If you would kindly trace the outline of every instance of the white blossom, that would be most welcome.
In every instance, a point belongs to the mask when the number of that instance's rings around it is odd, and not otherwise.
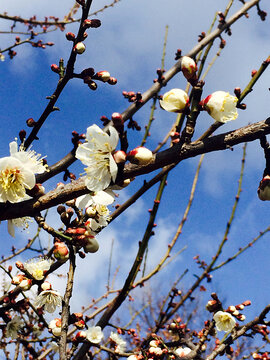
[[[216,324],[216,328],[218,331],[222,331],[229,332],[234,328],[236,322],[234,318],[230,313],[221,311],[219,311],[214,314],[213,318]]]
[[[15,316],[12,320],[7,323],[6,330],[6,337],[11,337],[12,339],[16,339],[18,336],[18,332],[23,325],[23,321],[22,320],[19,316]]]
[[[164,94],[162,100],[160,100],[160,106],[165,110],[169,112],[175,112],[180,113],[184,111],[187,107],[188,106],[189,98],[187,94],[184,90],[175,88],[177,89],[172,89]]]
[[[238,114],[236,106],[238,101],[237,97],[231,95],[227,92],[221,91],[216,91],[203,100],[202,103],[204,107],[212,118],[214,118],[216,121],[224,123],[229,121],[234,120],[238,117]]]
[[[197,69],[197,66],[194,60],[191,58],[187,56],[183,56],[181,60],[181,69],[186,79],[188,80],[192,78],[193,78],[196,73]]]
[[[28,221],[32,219],[29,217],[21,217],[23,218],[19,218],[8,220],[8,233],[13,237],[15,237],[15,229],[16,227],[21,228],[23,228],[23,230],[28,229],[29,225]]]
[[[62,303],[62,299],[60,294],[58,291],[52,290],[43,290],[37,297],[34,302],[34,306],[38,308],[44,306],[44,310],[50,313],[53,313],[56,309],[56,307],[60,307]]]
[[[178,357],[184,357],[188,355],[191,351],[191,349],[187,347],[181,347],[177,348],[174,352]]]
[[[83,164],[87,166],[85,169],[86,174],[85,183],[88,189],[92,191],[98,191],[106,189],[110,185],[111,181],[115,181],[117,174],[118,168],[112,154],[117,145],[119,137],[117,131],[111,125],[109,128],[110,135],[102,130],[96,125],[91,125],[87,130],[85,143],[79,145],[75,155]]]
[[[26,189],[30,190],[34,187],[36,182],[35,178],[35,174],[44,172],[47,169],[43,165],[39,155],[32,150],[24,151],[22,146],[18,149],[17,141],[10,142],[10,156],[1,158],[0,161],[0,201],[4,202],[8,201],[14,203],[22,201],[27,198]]]
[[[44,278],[45,274],[50,268],[50,267],[53,262],[51,259],[39,258],[35,258],[31,259],[25,263],[24,264],[24,268],[37,280],[41,280]]]
[[[115,352],[120,353],[121,353],[125,352],[126,348],[126,341],[122,339],[118,333],[112,332],[111,331],[110,338],[116,345]]]
[[[87,331],[86,332],[86,336],[87,340],[91,342],[92,343],[96,344],[100,343],[104,336],[104,335],[100,326],[95,326],[93,327],[89,327]]]

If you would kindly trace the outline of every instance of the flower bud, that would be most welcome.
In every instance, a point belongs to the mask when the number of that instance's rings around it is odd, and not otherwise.
[[[94,237],[92,238],[88,238],[87,244],[84,247],[84,251],[87,253],[94,253],[98,251],[99,247],[99,245],[96,239]]]
[[[84,53],[85,49],[85,47],[84,43],[80,42],[76,44],[73,49],[74,49],[74,51],[78,54],[80,54]]]
[[[34,127],[36,123],[34,119],[32,118],[30,118],[26,120],[26,123],[28,127]]]
[[[127,156],[125,152],[121,150],[117,151],[113,154],[113,157],[115,161],[117,164],[121,163],[125,163],[126,161],[126,156]]]
[[[101,21],[98,19],[85,19],[83,23],[84,28],[97,28],[101,26]]]
[[[81,73],[82,77],[86,77],[87,76],[91,77],[93,76],[95,72],[93,68],[88,68],[84,69]]]
[[[209,114],[214,119],[219,122],[225,123],[229,121],[234,120],[238,117],[238,113],[236,107],[238,101],[237,97],[231,95],[227,92],[221,91],[216,91],[204,99],[200,103],[203,107]]]
[[[108,81],[107,80],[108,84],[112,85],[116,85],[117,83],[117,79],[114,77],[110,77]]]
[[[75,339],[75,340],[79,342],[85,340],[86,338],[86,332],[84,331],[80,331],[76,334]]]
[[[60,69],[58,65],[54,64],[51,65],[51,70],[56,73],[59,73]]]
[[[50,283],[47,281],[46,281],[42,283],[41,286],[41,287],[43,291],[50,290],[52,289],[52,287],[51,283]]]
[[[70,32],[66,33],[66,39],[70,41],[74,41],[76,37],[74,33]]]
[[[134,149],[127,154],[127,159],[132,163],[134,163],[140,165],[146,165],[152,160],[153,156],[152,152],[148,149],[144,147],[138,147]]]
[[[54,245],[54,247],[53,254],[56,259],[60,261],[64,261],[68,259],[69,257],[69,252],[68,248],[65,244],[64,242],[56,242]]]
[[[88,87],[92,90],[96,90],[97,88],[97,84],[93,81],[89,83],[88,82]]]
[[[98,79],[104,81],[102,82],[107,82],[110,78],[110,73],[107,71],[98,71],[100,72],[96,73],[96,75]]]
[[[261,181],[260,183],[257,191],[259,199],[263,201],[269,201],[270,199],[270,176],[268,175],[266,175]]]
[[[194,60],[191,58],[187,56],[183,56],[183,57],[181,61],[181,69],[183,73],[183,74],[187,80],[193,79],[196,74],[197,68],[197,66]]]
[[[160,107],[169,112],[173,112],[180,113],[187,109],[189,102],[189,98],[187,94],[184,90],[180,89],[173,89],[164,94],[162,100],[158,101],[160,102]]]

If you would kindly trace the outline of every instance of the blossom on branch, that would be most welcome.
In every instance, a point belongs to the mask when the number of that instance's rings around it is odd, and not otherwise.
[[[38,308],[40,308],[44,305],[44,310],[50,313],[53,313],[56,309],[56,307],[60,307],[62,303],[62,299],[60,293],[57,291],[50,289],[41,292],[37,297],[34,302],[34,306]]]
[[[221,311],[219,311],[214,314],[213,318],[216,324],[216,328],[218,331],[222,331],[229,332],[234,328],[236,322],[234,318],[230,313]]]
[[[238,113],[236,107],[238,101],[237,97],[231,95],[227,92],[221,91],[216,91],[204,99],[200,103],[203,107],[209,114],[214,119],[219,122],[225,123],[229,121],[234,120],[238,117]]]
[[[183,56],[181,62],[181,69],[183,73],[183,74],[187,80],[191,79],[196,76],[197,66],[194,60],[191,58],[187,56]]]
[[[116,344],[115,351],[117,353],[121,353],[125,352],[126,348],[126,341],[121,338],[117,333],[113,332],[111,332],[110,336],[110,340],[114,343]]]
[[[86,336],[87,340],[91,342],[92,343],[96,344],[100,343],[104,336],[104,335],[100,326],[95,326],[93,327],[89,327],[87,331],[86,332]]]
[[[0,159],[0,201],[4,202],[8,201],[12,203],[20,202],[29,197],[26,194],[26,189],[30,190],[36,185],[35,174],[45,172],[46,168],[43,164],[42,158],[32,150],[25,151],[22,146],[18,149],[17,141],[10,142],[10,157],[5,157]]]
[[[186,110],[189,104],[189,98],[187,94],[184,90],[175,88],[169,91],[164,94],[162,100],[158,101],[160,102],[160,107],[169,112],[172,112],[181,113],[185,110]]]
[[[62,329],[61,328],[61,320],[60,318],[56,318],[56,319],[51,320],[49,324],[49,328],[55,337],[56,336],[60,336],[61,334]]]
[[[36,280],[43,280],[46,273],[50,268],[50,267],[53,262],[52,260],[43,258],[33,258],[24,263],[24,269],[30,273]]]
[[[22,328],[23,324],[23,323],[22,319],[18,316],[15,316],[12,320],[7,323],[7,325],[5,333],[6,337],[11,337],[12,339],[16,339],[18,336],[18,331]]]
[[[85,143],[79,145],[75,155],[77,159],[81,160],[82,163],[87,166],[85,169],[86,173],[85,184],[88,189],[92,191],[98,191],[106,189],[110,185],[111,181],[115,181],[118,169],[112,154],[116,147],[119,139],[118,133],[114,128],[110,126],[109,129],[110,134],[106,133],[96,125],[91,125],[87,130]]]

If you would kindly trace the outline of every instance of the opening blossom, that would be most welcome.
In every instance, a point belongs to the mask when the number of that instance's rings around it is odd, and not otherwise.
[[[194,60],[191,58],[187,56],[183,56],[181,62],[181,69],[184,75],[187,80],[191,79],[196,75],[197,67],[197,66]]]
[[[50,267],[53,262],[51,259],[39,258],[35,258],[31,259],[25,263],[24,264],[24,269],[28,271],[36,280],[43,280],[46,273],[50,268]]]
[[[12,320],[7,323],[6,331],[5,333],[6,337],[11,337],[12,339],[16,339],[18,336],[18,331],[23,327],[23,323],[22,319],[18,316],[15,316]]]
[[[214,314],[213,318],[216,324],[216,328],[218,331],[222,331],[229,332],[234,328],[236,322],[234,318],[230,313],[221,311],[219,311]]]
[[[204,99],[201,103],[202,105],[212,118],[219,122],[225,123],[229,121],[234,120],[238,117],[238,114],[236,106],[238,101],[237,97],[231,95],[227,92],[221,91],[216,91]]]
[[[96,344],[100,343],[104,336],[103,332],[102,331],[100,326],[96,326],[92,327],[89,327],[87,331],[86,332],[86,336],[87,340],[91,342],[92,343]]]
[[[158,101],[160,102],[160,107],[169,112],[175,112],[180,113],[184,111],[188,106],[189,100],[189,98],[187,94],[184,90],[175,88],[164,94],[162,100]]]
[[[85,169],[86,173],[85,184],[88,189],[92,191],[98,191],[106,189],[110,185],[111,181],[115,181],[117,174],[118,168],[112,154],[116,147],[119,139],[118,133],[115,128],[110,126],[109,129],[110,135],[102,130],[97,125],[93,125],[87,128],[86,139],[85,143],[79,145],[75,155],[77,159],[81,160],[82,163],[87,166]]]
[[[54,290],[52,290],[51,285],[50,283],[45,281],[41,286],[43,290],[37,297],[34,302],[34,306],[38,308],[40,308],[44,305],[44,310],[50,313],[53,313],[56,309],[56,307],[60,307],[62,304],[62,298],[59,292]]]
[[[117,353],[121,353],[125,352],[126,348],[126,341],[121,338],[117,333],[113,332],[111,332],[110,336],[110,340],[114,343],[116,344],[115,351]]]
[[[23,201],[27,197],[26,193],[26,189],[30,190],[36,185],[35,174],[46,172],[46,167],[43,165],[42,158],[32,150],[25,151],[21,145],[19,148],[15,140],[9,144],[10,150],[10,157],[5,157],[0,159],[0,202],[4,202],[8,201],[12,203]]]

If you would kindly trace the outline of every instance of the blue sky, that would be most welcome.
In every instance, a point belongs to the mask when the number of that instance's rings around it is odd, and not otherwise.
[[[123,90],[144,91],[150,87],[160,65],[165,26],[169,24],[168,41],[166,52],[165,68],[169,69],[174,63],[174,54],[178,47],[186,54],[197,42],[197,36],[203,31],[207,31],[215,12],[226,8],[227,0],[197,0],[187,1],[171,0],[166,2],[159,0],[122,0],[113,8],[109,8],[97,17],[103,22],[101,28],[91,30],[86,41],[86,52],[78,58],[74,71],[79,72],[88,67],[94,67],[96,71],[107,70],[119,80],[115,87],[100,83],[96,92],[91,91],[80,81],[75,79],[68,84],[57,104],[61,111],[52,114],[40,132],[40,141],[35,141],[32,148],[46,156],[49,164],[54,163],[71,150],[71,132],[75,130],[81,133],[94,122],[101,126],[100,116],[105,115],[109,117],[114,111],[121,112],[129,105],[121,94]],[[188,248],[153,284],[163,281],[172,283],[187,266],[191,269],[183,282],[184,289],[194,281],[194,273],[200,274],[191,258],[199,253],[207,263],[213,254],[222,238],[236,194],[242,155],[242,146],[237,146],[233,150],[208,154],[203,163],[194,203],[176,251],[187,244]],[[66,62],[72,46],[65,38],[65,32],[58,31],[40,37],[47,41],[53,41],[56,45],[43,51],[26,45],[17,48],[18,55],[12,61],[8,59],[0,64],[1,80],[1,117],[2,129],[0,147],[1,156],[8,156],[8,145],[22,128],[26,128],[25,121],[28,117],[38,118],[47,104],[45,97],[53,93],[58,77],[50,69],[50,65],[58,62],[61,56]],[[79,261],[76,289],[80,289],[80,299],[87,302],[90,296],[99,296],[104,289],[111,238],[115,240],[113,269],[120,265],[120,273],[125,275],[137,249],[137,242],[141,240],[148,217],[147,209],[151,207],[157,188],[155,187],[99,235],[100,251],[94,255],[87,255],[92,260]],[[269,54],[270,36],[269,16],[263,23],[252,8],[249,19],[243,18],[232,27],[232,37],[224,36],[227,45],[207,77],[204,92],[205,97],[212,92],[218,90],[231,91],[238,85],[243,89],[250,79],[251,70],[256,69]],[[236,304],[249,298],[254,303],[248,311],[254,315],[268,303],[267,295],[270,291],[268,276],[270,270],[268,246],[270,235],[266,235],[263,239],[234,262],[215,274],[208,294],[216,290],[226,301],[225,305]],[[263,153],[257,142],[248,145],[246,165],[240,202],[228,242],[222,254],[222,260],[234,254],[240,247],[244,246],[269,225],[269,203],[258,200],[256,191],[264,169]],[[172,237],[185,208],[198,161],[197,157],[181,163],[169,176],[157,220],[156,236],[151,239],[148,268],[153,266]],[[254,90],[246,99],[247,111],[240,111],[238,120],[221,127],[220,133],[254,122],[263,120],[269,116],[269,69],[256,85]],[[146,147],[153,149],[174,123],[175,115],[158,109],[155,115],[156,120]],[[59,2],[39,0],[35,2],[35,13],[40,20],[46,15],[60,16],[67,13],[74,1]],[[26,17],[33,15],[32,2],[14,0],[1,6],[1,12]],[[29,235],[18,232],[18,237],[13,241],[6,232],[6,225],[1,223],[2,238],[8,239],[1,251],[14,244],[20,248]],[[122,202],[142,185],[144,179],[150,179],[151,175],[138,177],[119,197],[118,202]],[[212,124],[212,120],[207,113],[201,113],[196,132],[197,137]],[[150,102],[133,117],[143,128],[147,123],[150,111]],[[169,83],[163,92],[175,87],[184,88],[186,83],[181,73]],[[143,133],[128,131],[131,148],[140,144]],[[9,45],[14,37],[9,35],[1,35],[1,48]],[[44,183],[46,190],[51,190],[62,177]],[[77,163],[69,169],[79,175],[84,169]],[[270,14],[270,3],[266,0],[261,0],[261,7]],[[107,1],[93,1],[93,11],[103,6]],[[230,14],[241,6],[240,1],[235,1]],[[48,218],[52,225],[56,226],[54,212]],[[1,19],[1,30],[8,29],[8,23]],[[79,311],[78,299],[74,298],[74,311]],[[72,25],[66,30],[76,32],[77,25]],[[217,50],[217,44],[209,58],[209,62]],[[48,240],[48,235],[43,235],[44,245]],[[117,282],[119,287],[123,278],[119,276]]]

